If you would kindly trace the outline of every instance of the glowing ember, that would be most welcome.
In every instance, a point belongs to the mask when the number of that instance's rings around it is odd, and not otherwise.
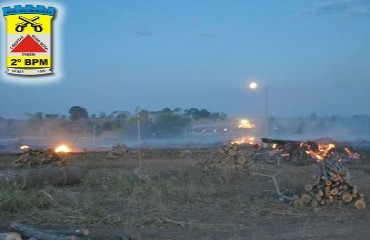
[[[348,155],[352,154],[352,153],[349,148],[345,147],[344,150]]]
[[[332,149],[333,149],[336,147],[335,144],[318,144],[318,151],[315,151],[311,149],[306,150],[305,152],[315,158],[319,161],[321,161],[328,157],[330,154]]]
[[[57,147],[56,147],[54,151],[57,153],[61,153],[62,152],[66,153],[71,152],[71,149],[67,146],[63,144],[61,145]]]
[[[243,128],[250,129],[255,128],[255,126],[250,120],[246,119],[244,119],[240,120],[240,124],[239,122],[238,128]]]
[[[29,149],[29,146],[25,145],[21,146],[20,147],[21,150],[25,150]]]
[[[344,150],[350,158],[355,159],[360,159],[360,154],[355,152],[353,152],[348,148],[347,147],[343,148]]]
[[[250,145],[256,144],[255,137],[242,137],[237,139],[236,139],[232,141],[231,140],[231,144],[252,144]]]

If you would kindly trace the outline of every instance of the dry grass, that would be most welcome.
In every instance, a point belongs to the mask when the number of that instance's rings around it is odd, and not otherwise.
[[[307,222],[328,221],[357,222],[370,219],[368,210],[359,211],[349,208],[322,208],[317,210],[310,208],[297,209],[284,202],[279,201],[272,180],[266,177],[255,175],[255,171],[269,175],[281,171],[277,178],[280,189],[284,194],[291,195],[299,193],[317,170],[315,166],[302,166],[262,164],[258,170],[240,171],[227,167],[204,171],[196,166],[196,162],[207,156],[203,151],[198,157],[194,152],[190,157],[180,151],[171,154],[174,159],[165,158],[158,159],[163,153],[159,151],[151,159],[148,153],[140,163],[134,158],[106,160],[106,153],[95,153],[73,154],[68,158],[69,164],[81,166],[85,173],[82,183],[77,186],[56,187],[46,186],[25,190],[21,186],[11,185],[1,190],[0,195],[1,224],[5,225],[7,219],[23,219],[25,223],[33,224],[72,225],[96,226],[100,230],[112,225],[123,230],[135,239],[204,239],[208,236],[219,236],[214,239],[244,239],[254,231],[253,226],[260,226],[281,228],[281,221],[301,229],[303,225],[307,231]],[[0,158],[3,167],[10,167],[9,162],[17,156],[8,155]],[[370,175],[362,171],[355,174]],[[287,236],[286,239],[300,239]],[[367,183],[359,183],[360,188]]]

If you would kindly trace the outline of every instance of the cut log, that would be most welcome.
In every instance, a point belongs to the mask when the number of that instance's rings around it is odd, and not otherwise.
[[[311,184],[306,184],[308,185],[304,185],[306,186],[304,187],[306,192],[311,192],[313,189],[313,185]]]
[[[332,181],[330,180],[326,180],[325,185],[327,186],[331,186],[332,185]]]
[[[9,226],[12,231],[15,231],[19,233],[23,236],[29,238],[35,238],[39,240],[77,240],[76,236],[60,236],[48,233],[44,231],[28,226],[19,223],[13,222],[9,224]]]
[[[366,208],[366,202],[362,199],[360,199],[356,201],[354,206],[358,209],[362,209]]]
[[[72,235],[84,237],[89,236],[90,232],[89,229],[77,229],[73,230],[44,230],[44,232],[45,232],[56,235],[66,235],[64,236]]]
[[[352,201],[352,197],[350,193],[347,192],[342,194],[342,198],[343,202],[348,203]]]
[[[0,233],[0,240],[22,240],[21,235],[18,233],[13,232],[9,232],[7,233]]]
[[[338,194],[339,193],[339,189],[337,188],[332,188],[330,192],[332,196],[333,195],[334,196]]]
[[[81,182],[82,175],[81,171],[79,167],[73,166],[75,167],[63,167],[59,168],[55,167],[50,167],[31,169],[14,170],[10,170],[0,171],[0,185],[3,185],[17,183],[21,184],[25,188],[37,187],[46,184],[57,186],[71,185],[76,184]]]
[[[270,139],[268,138],[261,138],[262,143],[275,144],[279,144],[283,145],[287,144],[298,145],[302,142],[301,141],[287,140]]]
[[[294,200],[293,201],[293,206],[297,208],[305,206],[304,205],[304,204],[302,200],[300,199],[296,199]]]
[[[312,200],[311,202],[311,206],[314,207],[314,208],[319,206],[319,204],[316,200]]]
[[[341,176],[337,174],[332,173],[331,177],[330,175],[330,180],[335,181],[333,182],[338,182],[338,184],[340,184]]]
[[[332,195],[328,195],[330,196],[327,196],[327,201],[331,204],[329,205],[333,205],[335,200],[334,201],[334,197]]]
[[[309,204],[311,202],[312,198],[309,194],[303,194],[301,198],[301,199],[304,203]]]

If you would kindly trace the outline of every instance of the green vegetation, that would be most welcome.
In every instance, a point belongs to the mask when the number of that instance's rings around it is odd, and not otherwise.
[[[16,183],[8,185],[6,185],[1,187],[0,190],[0,211],[5,211],[14,212],[18,211],[26,206],[25,198],[25,194],[20,185]]]
[[[146,139],[155,138],[162,138],[179,136],[184,134],[185,130],[189,128],[194,122],[203,121],[213,122],[218,121],[222,121],[226,119],[226,114],[217,112],[213,113],[205,109],[192,108],[188,109],[174,108],[175,109],[165,108],[159,111],[151,111],[144,109],[137,109],[134,114],[127,111],[115,111],[109,114],[102,112],[89,116],[88,110],[80,106],[74,106],[69,109],[69,116],[60,115],[58,114],[37,112],[35,113],[24,113],[28,121],[20,120],[12,120],[0,119],[0,136],[4,138],[9,138],[21,136],[25,133],[31,136],[37,136],[44,137],[51,133],[59,135],[72,134],[78,134],[81,136],[94,134],[98,136],[104,133],[110,133],[121,134],[126,138],[137,138],[138,126],[140,126],[141,136]]]

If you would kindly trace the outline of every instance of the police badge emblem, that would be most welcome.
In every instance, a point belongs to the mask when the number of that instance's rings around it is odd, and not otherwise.
[[[53,7],[46,7],[42,5],[32,6],[34,5],[25,5],[23,8],[20,4],[13,7],[3,7],[3,15],[6,20],[6,65],[8,74],[25,75],[43,75],[52,73],[52,20],[57,10]]]

